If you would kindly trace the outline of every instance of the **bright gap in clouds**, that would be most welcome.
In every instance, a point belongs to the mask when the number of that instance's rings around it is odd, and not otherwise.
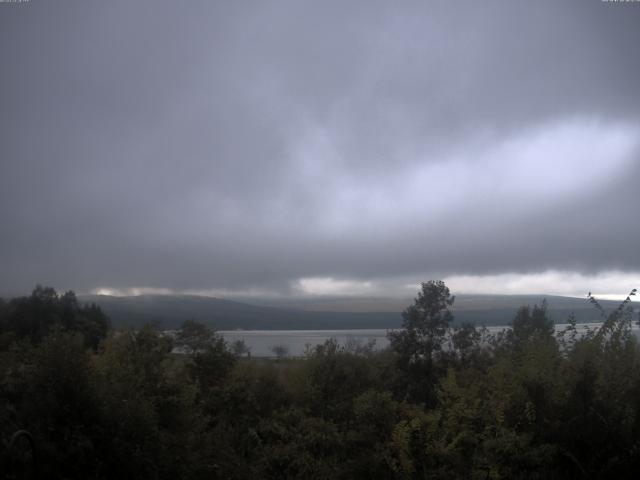
[[[525,274],[508,273],[504,274],[479,276],[461,275],[446,277],[445,281],[452,291],[458,293],[481,294],[542,294],[579,297],[585,297],[589,291],[597,298],[606,299],[624,299],[633,288],[640,288],[640,272],[632,272],[608,271],[591,275],[553,270],[539,273]]]
[[[590,275],[564,271],[550,270],[545,272],[524,274],[510,273],[491,275],[454,275],[442,277],[453,294],[503,294],[510,295],[533,294],[585,297],[589,291],[598,298],[607,299],[624,299],[633,288],[640,288],[640,273],[632,272],[608,271]],[[411,278],[398,279],[394,282],[387,281],[359,281],[326,277],[304,278],[295,283],[294,288],[301,296],[344,296],[401,297],[414,296],[419,289],[420,282],[432,279],[428,274],[420,278]]]
[[[545,272],[524,274],[510,273],[491,275],[451,275],[442,278],[454,295],[461,294],[522,295],[526,294],[567,296],[584,298],[590,291],[596,298],[617,300],[624,299],[633,288],[640,288],[640,272],[609,271],[592,274],[550,270]],[[420,283],[434,278],[428,274],[420,277],[410,277],[364,281],[360,280],[328,277],[312,277],[302,278],[292,282],[290,295],[264,289],[228,290],[224,289],[178,290],[154,287],[139,287],[120,289],[103,287],[92,290],[92,294],[119,296],[133,296],[157,294],[185,294],[218,297],[281,297],[285,296],[298,297],[349,297],[410,298],[416,295],[420,287]],[[639,297],[631,297],[635,301],[640,301]]]
[[[630,166],[634,160],[633,154],[640,145],[640,128],[637,124],[613,122],[583,117],[574,117],[530,128],[513,137],[504,139],[492,134],[478,135],[459,147],[437,152],[417,146],[410,150],[396,153],[398,160],[392,169],[387,161],[383,172],[376,172],[375,166],[365,174],[348,163],[352,152],[341,150],[338,134],[323,126],[311,127],[294,150],[297,180],[303,178],[311,185],[321,185],[323,208],[319,222],[322,230],[333,232],[359,228],[363,222],[386,225],[414,219],[418,215],[427,221],[445,217],[453,211],[468,208],[471,202],[475,209],[492,209],[498,206],[505,211],[513,207],[519,213],[552,208],[558,203],[605,185]]]
[[[101,287],[91,290],[91,293],[95,295],[114,296],[131,296],[154,295],[169,295],[177,293],[173,290],[168,288],[146,287],[118,288]]]

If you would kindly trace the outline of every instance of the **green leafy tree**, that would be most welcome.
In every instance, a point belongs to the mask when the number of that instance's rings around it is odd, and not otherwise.
[[[443,281],[430,281],[421,284],[421,289],[413,305],[409,306],[402,314],[403,320],[402,329],[397,331],[389,331],[388,336],[392,350],[397,354],[398,366],[405,374],[404,384],[401,388],[406,391],[411,399],[423,402],[430,405],[435,401],[435,386],[438,378],[445,372],[438,363],[438,355],[441,351],[446,338],[447,332],[453,319],[450,309],[454,302],[454,298]]]
[[[191,378],[205,396],[211,394],[212,390],[221,386],[237,361],[236,357],[228,348],[225,340],[220,335],[213,335],[212,339],[204,348],[199,350],[193,355],[190,363],[188,363],[187,368]]]
[[[315,416],[341,421],[352,416],[352,403],[354,398],[377,384],[376,374],[374,368],[374,364],[364,355],[357,355],[347,350],[345,346],[340,346],[335,339],[329,339],[323,344],[316,346],[308,356],[298,372],[300,376],[297,392],[301,399]]]
[[[551,339],[554,335],[554,324],[547,314],[547,303],[545,299],[540,306],[536,305],[532,308],[525,306],[521,307],[517,312],[512,324],[512,332],[515,343],[520,345],[534,338],[538,339],[547,340]]]
[[[192,320],[185,320],[182,325],[176,336],[175,341],[176,345],[184,350],[184,353],[192,355],[207,348],[211,344],[214,339],[214,332],[208,327],[202,323]]]
[[[11,299],[3,309],[2,319],[0,325],[4,333],[11,332],[18,338],[27,338],[33,343],[38,343],[51,332],[53,328],[59,327],[68,332],[74,332],[82,334],[85,344],[91,347],[95,350],[101,341],[105,339],[110,326],[109,319],[96,304],[80,305],[73,291],[71,291],[59,296],[53,288],[38,285],[32,292],[30,296]]]
[[[101,427],[101,434],[98,439],[105,470],[100,474],[105,478],[191,478],[201,468],[206,469],[206,463],[199,465],[194,463],[201,453],[200,436],[206,436],[203,430],[205,424],[196,399],[196,387],[188,381],[183,361],[172,354],[173,343],[170,337],[163,335],[148,325],[136,332],[128,331],[115,335],[106,342],[105,351],[96,360],[96,382],[101,398],[100,403],[105,420]]]
[[[37,460],[41,477],[46,478],[81,478],[84,472],[95,471],[96,459],[98,455],[93,442],[100,419],[98,396],[93,383],[93,367],[82,334],[65,332],[58,325],[37,346],[28,347],[22,343],[23,355],[20,364],[14,366],[20,368],[12,377],[11,389],[15,395],[5,396],[7,384],[2,385],[0,395],[6,402],[3,407],[12,413],[14,427],[28,430],[33,436],[37,449]]]

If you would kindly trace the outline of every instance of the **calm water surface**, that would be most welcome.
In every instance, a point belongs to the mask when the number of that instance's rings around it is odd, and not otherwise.
[[[218,331],[229,343],[242,339],[251,350],[251,355],[261,357],[275,357],[271,347],[282,345],[288,350],[287,356],[302,356],[308,346],[312,348],[332,338],[337,340],[340,345],[353,341],[365,344],[371,341],[375,341],[375,348],[383,348],[389,345],[386,336],[388,330],[380,329],[355,329],[353,330],[246,330]],[[584,331],[588,328],[598,328],[599,323],[577,324],[578,331]],[[508,327],[502,326],[487,327],[490,333],[497,333]],[[559,331],[565,328],[568,324],[558,324],[554,327]],[[638,326],[634,324],[633,329],[636,336],[640,333]]]

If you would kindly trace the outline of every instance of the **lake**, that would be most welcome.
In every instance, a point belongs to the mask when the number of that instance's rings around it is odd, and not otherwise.
[[[280,344],[288,349],[288,356],[299,356],[303,355],[308,345],[314,347],[332,338],[336,339],[343,346],[349,340],[360,342],[364,344],[374,339],[378,348],[384,348],[389,344],[386,336],[387,330],[381,329],[357,329],[353,330],[246,330],[218,331],[229,343],[242,339],[251,350],[251,355],[261,357],[276,357],[271,348]]]
[[[251,355],[259,357],[276,357],[270,348],[281,345],[288,350],[287,356],[302,356],[308,345],[312,348],[332,338],[336,339],[341,346],[350,340],[364,344],[374,340],[376,348],[384,348],[389,345],[386,337],[387,329],[355,329],[351,330],[244,330],[218,331],[229,343],[242,339],[251,350]],[[584,323],[577,325],[578,331],[583,332],[588,328],[598,328],[601,323]],[[490,333],[497,333],[509,327],[501,326],[486,327]],[[556,332],[566,328],[569,324],[556,324]],[[639,337],[640,331],[634,323],[633,330],[635,335]]]

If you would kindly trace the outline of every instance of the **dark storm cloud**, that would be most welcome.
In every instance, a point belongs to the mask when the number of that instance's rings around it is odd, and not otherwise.
[[[614,269],[639,271],[637,189],[640,182],[640,99],[637,88],[640,71],[640,5],[594,1],[394,2],[32,2],[0,5],[0,221],[0,292],[26,289],[38,281],[64,288],[156,286],[180,290],[271,288],[285,291],[300,278],[325,277],[367,280],[423,275],[492,274],[560,269],[591,273]]]

